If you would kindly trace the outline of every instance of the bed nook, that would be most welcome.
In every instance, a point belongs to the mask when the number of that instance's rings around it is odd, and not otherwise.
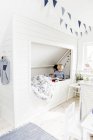
[[[65,101],[66,101],[67,97],[69,83],[71,82],[71,63],[72,51],[73,50],[62,47],[55,46],[42,44],[36,43],[32,43],[31,52],[31,88],[32,94],[31,94],[35,99],[35,101],[38,107],[41,105],[43,107],[47,106],[47,109],[50,109]],[[55,66],[59,67],[59,69],[59,70],[55,72]],[[60,69],[61,67],[62,69],[61,71]]]

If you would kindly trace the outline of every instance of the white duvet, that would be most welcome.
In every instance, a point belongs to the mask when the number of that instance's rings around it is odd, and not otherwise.
[[[44,100],[46,100],[52,98],[53,88],[53,84],[50,78],[43,75],[36,75],[38,76],[34,76],[31,80],[31,84],[33,92],[40,98]]]

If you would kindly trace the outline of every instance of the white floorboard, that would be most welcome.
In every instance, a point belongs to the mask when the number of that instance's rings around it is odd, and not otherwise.
[[[78,116],[77,113],[78,115],[79,98],[73,98],[68,101],[62,104],[61,104],[55,108],[53,109],[52,109],[44,114],[39,116],[39,117],[34,119],[33,122],[40,126],[42,128],[49,133],[55,137],[59,140],[64,140],[64,130],[65,114],[65,110],[68,105],[74,101],[75,101],[76,109],[76,115],[78,120]]]
[[[75,97],[71,99],[66,102],[63,103],[47,112],[43,114],[38,116],[38,117],[31,119],[31,123],[32,122],[36,124],[46,131],[47,132],[49,133],[59,140],[64,140],[64,130],[65,114],[65,110],[69,104],[75,101],[75,105],[76,109],[75,116],[76,114],[77,119],[79,119],[79,98],[77,97]],[[11,131],[11,126],[4,120],[0,119],[0,135],[7,133],[10,129]],[[91,140],[93,140],[92,138]]]

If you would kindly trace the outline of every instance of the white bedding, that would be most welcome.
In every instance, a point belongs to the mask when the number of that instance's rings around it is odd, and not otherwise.
[[[31,84],[33,92],[40,98],[44,100],[48,100],[48,99],[52,98],[53,92],[54,87],[52,82],[50,78],[51,77],[47,77],[43,75],[36,75],[38,76],[34,76],[31,80]]]

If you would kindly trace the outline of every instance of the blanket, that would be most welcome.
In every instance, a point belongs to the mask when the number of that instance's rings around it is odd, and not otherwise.
[[[44,100],[46,100],[52,98],[53,90],[53,85],[52,81],[50,77],[47,77],[43,75],[38,75],[33,77],[32,76],[31,83],[32,89],[35,94],[40,98]]]

